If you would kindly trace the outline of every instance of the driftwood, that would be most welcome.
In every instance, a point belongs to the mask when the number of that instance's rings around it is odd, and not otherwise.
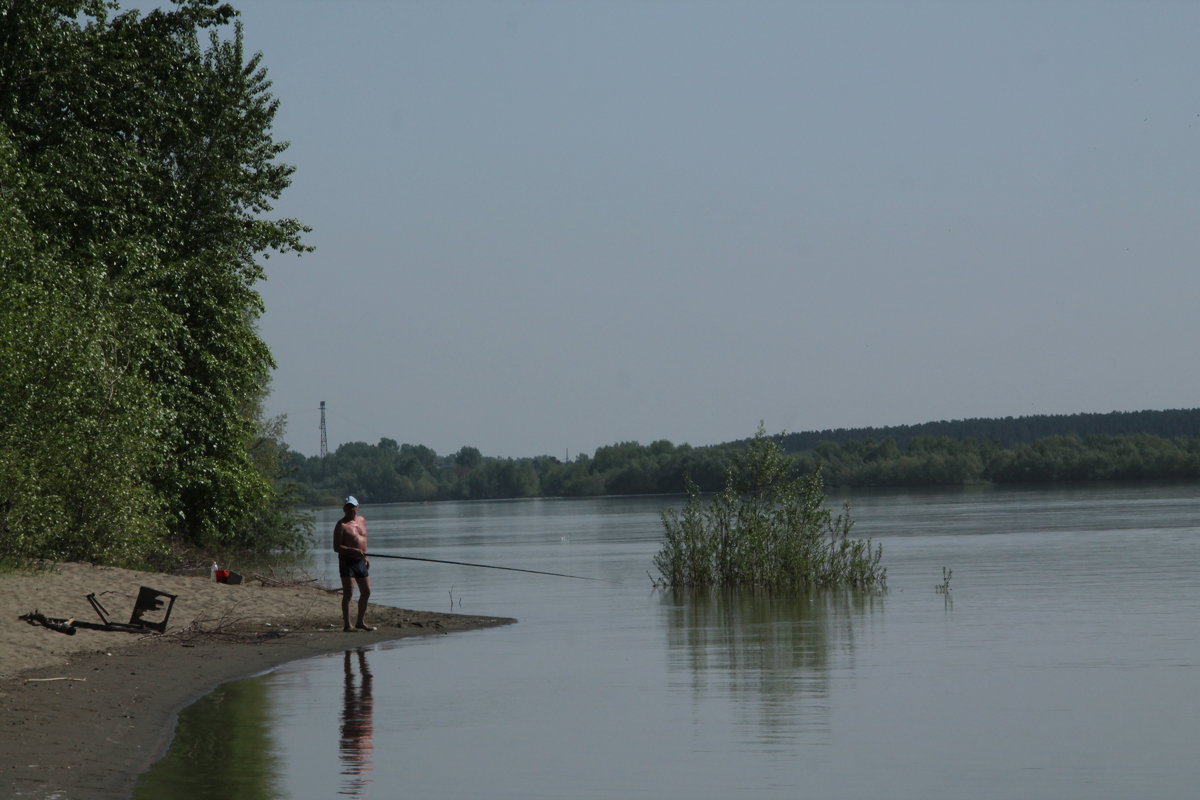
[[[69,635],[74,635],[76,631],[74,618],[69,619],[55,618],[49,618],[36,610],[20,616],[18,618],[27,622],[31,625],[41,625],[47,628]]]
[[[235,615],[236,606],[224,610],[219,617],[196,617],[186,625],[163,635],[184,643],[191,643],[197,640],[215,640],[240,643],[255,643],[280,638],[288,634],[289,630],[285,628],[278,628],[266,631],[259,631],[249,624],[246,618]]]
[[[331,588],[318,585],[318,578],[314,577],[303,578],[295,577],[280,578],[273,575],[268,576],[258,573],[251,573],[248,577],[258,581],[266,586],[290,588],[291,587],[312,587],[326,593],[333,594],[342,592],[341,588]]]

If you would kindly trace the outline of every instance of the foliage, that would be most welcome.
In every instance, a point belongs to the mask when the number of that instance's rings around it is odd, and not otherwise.
[[[1032,443],[1051,436],[1128,436],[1144,434],[1170,439],[1200,437],[1200,408],[1100,413],[1081,413],[1065,415],[1032,415],[1023,417],[975,418],[876,428],[831,429],[785,434],[779,439],[786,452],[791,453],[814,450],[823,443],[843,444],[868,441],[884,442],[890,440],[903,449],[916,439],[948,439],[959,441],[986,441],[1004,449]]]
[[[232,539],[233,549],[247,549],[260,552],[301,554],[308,549],[312,525],[311,516],[300,510],[295,483],[287,482],[283,462],[286,452],[283,436],[286,422],[284,416],[264,420],[257,414],[257,438],[247,451],[257,474],[273,479],[273,490],[267,493],[262,502],[251,508],[246,527]]]
[[[399,444],[385,437],[377,446],[359,442],[345,444],[322,460],[284,450],[280,456],[289,469],[299,500],[310,505],[331,505],[350,492],[371,503],[457,499],[483,499],[546,496],[567,497],[624,494],[686,493],[690,483],[702,492],[719,492],[734,458],[747,446],[746,441],[701,448],[662,440],[645,445],[630,441],[598,448],[593,455],[581,454],[569,461],[547,456],[517,459],[490,459],[471,446],[444,457],[421,445]],[[820,470],[825,487],[954,485],[1051,481],[1194,479],[1200,476],[1200,436],[1167,438],[1142,432],[1123,435],[1053,436],[1006,448],[992,441],[941,437],[913,437],[902,445],[893,439],[824,441],[809,450],[794,454],[796,472],[806,474]],[[1171,413],[1172,426],[1185,425],[1188,419]],[[1141,412],[1136,418],[1151,424],[1154,412]],[[788,435],[773,437],[781,445],[793,439]],[[1200,411],[1192,414],[1200,424]]]
[[[274,161],[286,146],[269,135],[276,106],[258,56],[244,56],[240,27],[226,40],[217,34],[237,13],[213,0],[185,0],[175,10],[110,15],[117,5],[96,0],[0,0],[0,300],[6,309],[0,327],[0,487],[0,556],[69,558],[141,564],[174,537],[200,547],[271,546],[295,541],[294,515],[282,512],[271,460],[251,452],[264,438],[259,412],[272,360],[254,325],[263,305],[253,285],[263,276],[258,254],[304,250],[299,222],[261,219],[289,182],[292,168]]]
[[[819,471],[796,477],[791,459],[761,430],[735,461],[722,491],[707,501],[694,487],[682,512],[670,509],[662,513],[666,540],[654,560],[662,585],[673,587],[764,587],[778,589],[798,589],[843,587],[882,589],[886,583],[886,569],[880,566],[882,547],[872,548],[870,540],[850,539],[851,522],[848,506],[836,519],[823,505],[825,499]]]
[[[1170,439],[1146,434],[1125,435],[1051,436],[1005,449],[992,442],[943,438],[915,438],[902,449],[892,440],[823,443],[814,450],[796,455],[803,469],[822,468],[831,486],[914,486],[1041,482],[1188,479],[1200,478],[1200,437]]]
[[[360,442],[345,443],[322,459],[287,451],[282,456],[301,501],[311,505],[337,504],[338,498],[352,493],[365,503],[438,500],[470,500],[546,496],[571,497],[613,494],[684,493],[688,479],[709,490],[720,488],[732,449],[722,448],[693,448],[660,440],[646,447],[632,441],[598,449],[594,457],[582,454],[569,461],[550,456],[516,459],[486,458],[473,446],[444,457],[421,445],[399,444],[384,437],[376,446]]]

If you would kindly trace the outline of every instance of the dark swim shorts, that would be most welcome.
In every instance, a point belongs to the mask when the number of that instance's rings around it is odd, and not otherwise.
[[[355,559],[339,555],[339,575],[342,577],[365,578],[369,577],[369,566],[367,558]]]

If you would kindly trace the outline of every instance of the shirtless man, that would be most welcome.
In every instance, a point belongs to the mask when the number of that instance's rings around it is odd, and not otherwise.
[[[345,631],[376,629],[366,623],[365,616],[370,595],[369,564],[367,557],[367,532],[364,518],[358,515],[358,502],[354,496],[347,496],[344,502],[342,519],[336,523],[333,533],[333,548],[339,557],[339,573],[342,584],[342,611]],[[353,592],[352,578],[359,588],[357,620],[352,628],[350,620],[350,605]]]

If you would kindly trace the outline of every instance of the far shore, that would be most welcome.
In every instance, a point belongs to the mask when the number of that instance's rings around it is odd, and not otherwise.
[[[204,578],[140,572],[78,563],[62,563],[34,572],[0,573],[0,695],[6,711],[0,743],[0,796],[36,800],[120,800],[130,796],[138,776],[163,754],[173,735],[179,711],[222,683],[263,672],[293,660],[403,637],[444,634],[513,623],[513,619],[415,611],[372,605],[367,618],[377,631],[342,632],[339,594],[313,585],[272,585],[274,581],[249,578],[240,585],[218,584]],[[177,596],[164,634],[98,630],[81,625],[101,622],[86,596],[94,593],[112,621],[127,622],[141,585]],[[73,636],[19,619],[33,611],[48,618],[81,621]]]

